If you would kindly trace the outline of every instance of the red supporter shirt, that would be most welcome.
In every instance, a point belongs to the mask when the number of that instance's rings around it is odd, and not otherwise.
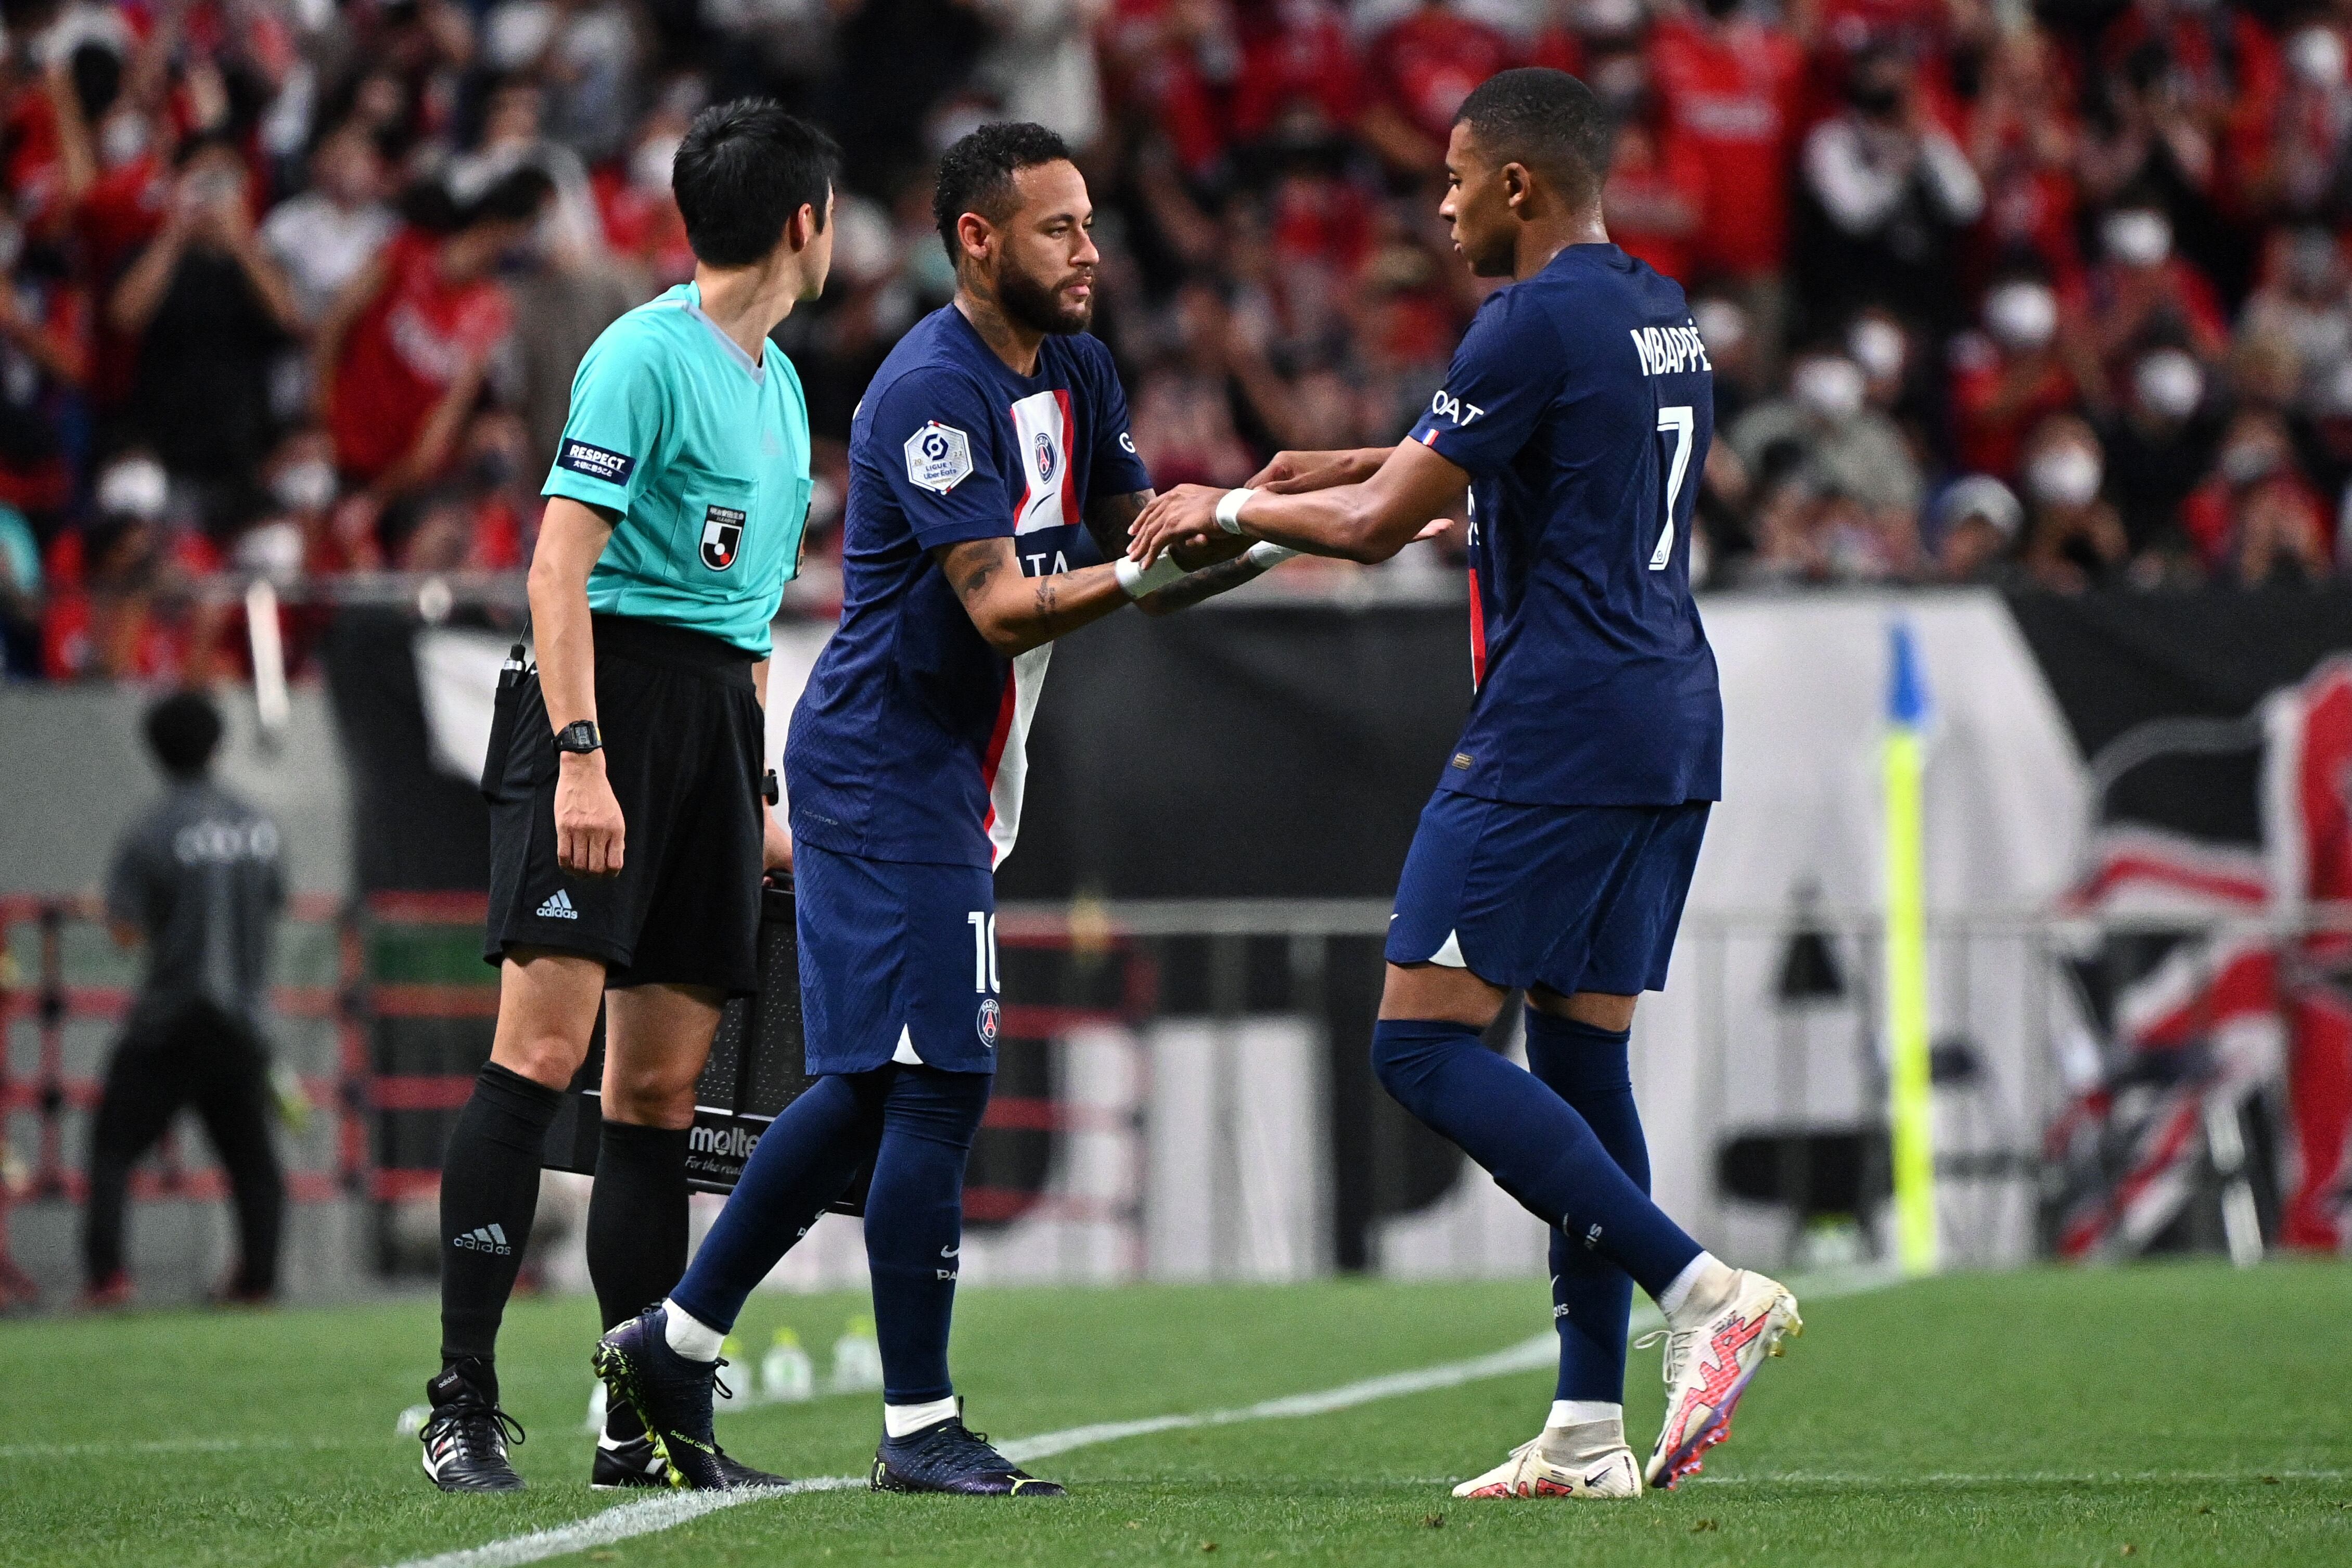
[[[351,329],[336,370],[330,424],[340,465],[362,481],[373,480],[410,450],[435,405],[460,377],[469,361],[486,356],[509,329],[511,309],[504,289],[488,277],[455,283],[444,277],[438,265],[438,242],[430,235],[405,229],[385,248],[385,286]]]
[[[1604,213],[1611,240],[1664,276],[1680,281],[1691,277],[1696,246],[1705,235],[1692,222],[1706,213],[1710,181],[1705,159],[1676,136],[1622,134],[1604,194]]]
[[[1496,73],[1517,63],[1516,47],[1502,32],[1437,5],[1427,5],[1382,31],[1371,47],[1372,64],[1382,97],[1417,129],[1443,146],[1447,141],[1456,111],[1469,92]]]
[[[1654,28],[1650,53],[1652,70],[1674,132],[1706,163],[1707,211],[1693,261],[1699,269],[1739,276],[1779,269],[1786,258],[1789,172],[1802,81],[1803,55],[1783,33],[1746,20],[1711,30],[1685,18],[1670,18]]]
[[[1953,348],[1950,400],[1961,467],[2015,482],[2025,436],[2047,416],[2077,409],[2082,395],[2074,378],[2057,354],[2049,354],[2025,385],[2011,390],[2011,401],[2005,409],[1998,405],[2011,371],[2011,363],[1989,337],[1972,332],[1957,339]]]
[[[1312,105],[1332,127],[1347,127],[1361,113],[1365,97],[1362,70],[1341,12],[1323,0],[1276,0],[1262,26],[1244,29],[1243,65],[1234,89],[1230,120],[1237,141],[1251,141],[1271,132],[1286,108],[1302,101]]]

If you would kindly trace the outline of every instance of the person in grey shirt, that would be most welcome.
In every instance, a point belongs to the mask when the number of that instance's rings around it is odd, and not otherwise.
[[[197,1111],[233,1186],[240,1242],[239,1264],[219,1293],[226,1301],[263,1302],[275,1293],[285,1186],[269,1129],[268,1058],[263,1027],[273,931],[285,900],[279,831],[271,819],[212,781],[209,767],[222,735],[221,716],[206,697],[188,692],[160,700],[145,715],[145,737],[169,784],[165,795],[127,831],[116,849],[106,893],[106,919],[118,945],[146,946],[146,973],[110,1062],[90,1138],[83,1236],[88,1305],[121,1305],[131,1293],[121,1255],[129,1173],[184,1107]]]

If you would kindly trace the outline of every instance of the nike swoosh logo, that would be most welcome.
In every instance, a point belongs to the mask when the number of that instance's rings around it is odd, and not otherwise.
[[[943,1258],[954,1258],[960,1254],[960,1245],[956,1247],[942,1247],[940,1255]]]

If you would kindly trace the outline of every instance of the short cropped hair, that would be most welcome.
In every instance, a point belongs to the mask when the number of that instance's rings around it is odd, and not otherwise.
[[[804,205],[814,208],[816,229],[821,233],[840,163],[840,150],[825,133],[765,98],[742,98],[707,108],[694,118],[672,162],[672,186],[693,254],[712,267],[737,267],[757,264],[775,248],[791,217]]]
[[[1499,72],[1471,91],[1461,103],[1454,122],[1468,125],[1486,152],[1499,162],[1517,162],[1545,173],[1580,204],[1598,197],[1609,166],[1613,131],[1608,112],[1584,82],[1563,71],[1543,68],[1518,68]]]
[[[182,692],[163,698],[148,707],[143,723],[145,739],[161,767],[175,779],[194,779],[205,776],[222,737],[224,725],[218,710],[208,697],[197,692]]]
[[[962,214],[974,212],[992,224],[1003,224],[1016,208],[1013,175],[1019,170],[1073,159],[1066,141],[1053,131],[1033,122],[1006,121],[984,124],[958,140],[941,157],[933,200],[933,214],[938,232],[951,261],[961,261],[962,253],[956,228]]]

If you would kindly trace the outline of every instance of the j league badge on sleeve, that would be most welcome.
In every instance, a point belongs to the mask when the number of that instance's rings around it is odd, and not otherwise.
[[[713,504],[708,507],[700,541],[700,556],[704,564],[713,570],[723,571],[730,568],[738,559],[742,533],[747,517],[745,510]]]
[[[908,481],[918,486],[944,496],[973,471],[968,435],[962,430],[933,422],[925,424],[908,438],[904,447]]]

